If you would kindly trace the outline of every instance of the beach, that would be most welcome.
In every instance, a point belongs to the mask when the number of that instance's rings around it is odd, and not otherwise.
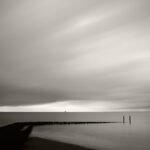
[[[29,138],[25,144],[24,145],[22,149],[23,150],[91,150],[93,149],[83,147],[81,146],[76,145],[72,144],[65,143],[57,141],[45,139],[44,138],[32,137],[34,138]]]
[[[17,121],[19,125],[12,134],[7,133],[7,137],[12,137],[14,140],[14,135],[19,135],[21,134],[16,134],[19,126],[19,131],[23,132],[28,133],[28,138],[24,141],[21,148],[24,150],[37,149],[51,149],[55,150],[60,149],[81,149],[110,150],[149,150],[150,146],[149,140],[150,138],[150,126],[149,128],[150,120],[150,112],[130,112],[102,113],[97,113],[0,113],[1,127],[5,124],[10,124]],[[119,123],[103,123],[103,121],[115,121]],[[132,118],[132,123],[129,122],[129,114]],[[90,121],[90,124],[85,123],[85,121]],[[6,142],[6,145],[10,145],[12,150],[12,146]],[[125,121],[123,124],[123,117],[124,116]],[[102,123],[94,123],[94,121],[100,122]],[[33,122],[35,124],[27,124]],[[32,131],[29,130],[32,128]],[[15,142],[19,145],[19,143]]]

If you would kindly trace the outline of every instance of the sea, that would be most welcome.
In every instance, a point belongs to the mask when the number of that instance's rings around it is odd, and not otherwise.
[[[2,126],[16,122],[35,121],[93,121],[97,121],[104,122],[102,121],[115,122],[119,123],[93,124],[67,125],[46,125],[34,127],[34,128],[30,136],[33,137],[38,137],[46,139],[54,140],[78,145],[98,150],[150,150],[150,112],[69,112],[47,113],[43,112],[35,113],[13,113],[7,112],[9,113],[0,113],[0,126]],[[129,123],[129,116],[131,116],[131,123]],[[125,123],[123,123],[123,115],[125,118]]]

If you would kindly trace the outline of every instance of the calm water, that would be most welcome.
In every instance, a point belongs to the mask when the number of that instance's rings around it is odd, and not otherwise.
[[[17,121],[122,121],[123,114],[126,118],[127,123],[123,124],[122,123],[114,124],[100,124],[78,125],[63,125],[43,126],[35,127],[31,135],[32,136],[36,136],[65,142],[70,143],[76,144],[97,149],[102,149],[124,150],[150,150],[150,112],[139,112],[125,113],[120,113],[0,113],[0,121],[1,125],[11,123]],[[132,123],[131,126],[128,122],[128,117],[130,114],[132,117]]]

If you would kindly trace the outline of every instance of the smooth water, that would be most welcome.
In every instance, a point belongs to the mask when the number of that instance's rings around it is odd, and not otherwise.
[[[0,118],[1,124],[5,124],[14,122],[19,121],[118,121],[122,122],[122,116],[124,115],[126,119],[126,124],[121,123],[109,124],[101,124],[69,125],[48,125],[35,127],[31,135],[32,136],[40,137],[50,139],[76,144],[91,148],[105,150],[105,149],[122,150],[150,150],[150,112],[139,112],[125,113],[120,113],[1,113]],[[130,125],[128,122],[128,116],[131,115],[132,119],[132,123]]]

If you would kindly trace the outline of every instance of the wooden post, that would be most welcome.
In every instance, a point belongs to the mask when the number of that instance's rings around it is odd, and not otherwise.
[[[123,123],[125,123],[125,116],[123,116]]]
[[[129,114],[129,124],[131,124],[131,116]]]

